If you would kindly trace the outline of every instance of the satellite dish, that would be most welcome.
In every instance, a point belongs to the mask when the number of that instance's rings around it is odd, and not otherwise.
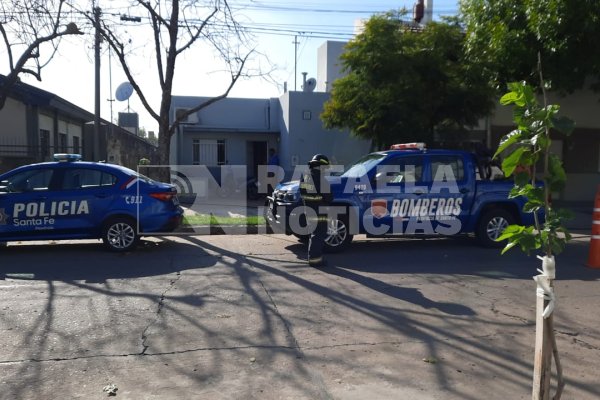
[[[303,86],[303,91],[306,92],[312,92],[315,90],[317,82],[315,78],[309,78],[305,83]]]
[[[129,99],[129,98],[133,93],[133,86],[128,82],[123,82],[117,87],[116,91],[115,96],[118,101],[124,101]]]

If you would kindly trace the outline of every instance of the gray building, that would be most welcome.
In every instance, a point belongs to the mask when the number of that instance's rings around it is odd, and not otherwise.
[[[260,99],[226,98],[189,116],[172,138],[171,149],[171,165],[204,165],[208,167],[217,167],[223,165],[246,165],[250,175],[255,176],[258,165],[266,165],[268,157],[268,149],[272,148],[276,150],[280,159],[280,166],[290,175],[297,164],[305,164],[313,154],[322,153],[330,157],[334,163],[348,164],[369,151],[371,142],[354,138],[347,132],[325,129],[319,117],[324,103],[330,94],[307,91],[301,92],[286,92],[280,98]],[[200,97],[173,96],[171,115],[172,121],[177,113],[193,107],[208,99]]]

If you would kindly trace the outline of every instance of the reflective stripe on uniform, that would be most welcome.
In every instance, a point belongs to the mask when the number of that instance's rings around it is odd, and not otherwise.
[[[306,201],[319,201],[323,200],[323,196],[321,195],[308,195],[306,194],[301,197]]]

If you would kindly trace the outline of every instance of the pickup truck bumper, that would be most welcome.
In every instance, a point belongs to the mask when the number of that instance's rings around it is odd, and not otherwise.
[[[300,205],[299,203],[295,203],[276,200],[271,196],[267,196],[265,202],[265,219],[274,232],[280,233],[284,233],[287,235],[292,235],[293,233],[289,222],[291,218],[301,218],[297,214],[297,210]]]

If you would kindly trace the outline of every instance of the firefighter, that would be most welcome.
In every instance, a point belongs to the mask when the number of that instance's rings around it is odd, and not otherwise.
[[[308,251],[308,262],[310,266],[317,267],[325,267],[326,263],[323,257],[323,250],[327,233],[327,208],[332,200],[332,196],[329,183],[325,178],[325,173],[330,164],[328,158],[321,154],[317,154],[308,162],[309,170],[307,173],[303,174],[300,185],[300,192],[304,206],[308,208],[307,213],[307,221],[311,230]]]

